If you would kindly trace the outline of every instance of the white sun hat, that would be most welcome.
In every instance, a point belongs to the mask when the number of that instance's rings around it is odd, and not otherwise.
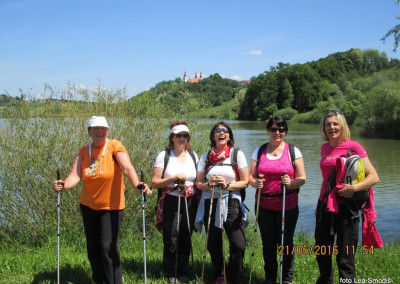
[[[109,128],[106,118],[103,116],[92,116],[89,121],[87,126],[88,128],[93,127],[104,127]]]
[[[185,132],[189,133],[189,130],[187,126],[182,124],[178,125],[177,125],[173,127],[170,131],[172,133],[177,134],[181,132]]]

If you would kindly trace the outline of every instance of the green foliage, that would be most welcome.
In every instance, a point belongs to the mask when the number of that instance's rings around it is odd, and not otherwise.
[[[167,106],[173,112],[183,114],[188,114],[195,111],[207,108],[211,106],[221,106],[223,103],[234,99],[242,88],[238,81],[223,78],[218,74],[214,74],[195,83],[183,82],[179,77],[173,81],[164,81],[159,83],[148,91],[143,92],[136,97],[147,96],[155,101]],[[231,117],[232,115],[227,110],[224,115]]]
[[[277,111],[272,115],[276,116],[280,116],[287,120],[287,121],[291,119],[297,114],[299,112],[289,107]]]
[[[104,115],[110,124],[109,138],[121,140],[128,152],[132,163],[137,171],[144,170],[145,182],[150,184],[154,161],[158,153],[167,147],[169,125],[177,114],[167,109],[160,103],[145,95],[127,101],[124,89],[114,91],[101,88],[90,90],[79,89],[71,85],[66,89],[60,91],[45,85],[44,96],[48,98],[34,102],[28,102],[29,94],[22,100],[16,101],[15,107],[8,107],[5,111],[6,116],[2,121],[0,128],[0,151],[2,155],[0,162],[0,236],[13,242],[42,244],[48,242],[48,237],[56,231],[57,195],[52,189],[52,183],[56,176],[56,170],[60,168],[63,179],[68,175],[79,149],[90,142],[87,133],[87,121],[91,115]],[[72,239],[80,238],[78,233],[83,231],[79,208],[80,184],[75,188],[61,194],[62,231]],[[140,199],[126,179],[126,217],[123,226],[141,230],[136,224],[141,223]],[[185,117],[192,131],[200,138],[193,146],[197,146],[204,137],[197,118],[192,114]],[[154,227],[154,210],[150,210],[146,215],[149,228]],[[154,208],[156,202],[155,198],[148,198],[149,207]],[[204,150],[199,146],[198,151]]]

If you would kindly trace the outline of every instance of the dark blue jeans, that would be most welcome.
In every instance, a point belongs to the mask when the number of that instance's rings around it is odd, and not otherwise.
[[[277,250],[279,245],[281,245],[282,227],[282,211],[271,210],[260,207],[259,212],[259,225],[262,241],[263,248],[264,266],[266,283],[276,283],[278,267],[277,256]],[[285,251],[283,258],[283,281],[293,282],[294,266],[294,252],[292,255],[293,242],[293,238],[299,214],[299,210],[298,207],[285,211],[284,243]]]
[[[95,283],[114,284],[122,284],[122,269],[119,251],[117,243],[123,217],[123,210],[94,210],[81,204],[80,206],[83,219],[87,245],[87,250],[88,258],[90,262],[92,270],[92,278]]]

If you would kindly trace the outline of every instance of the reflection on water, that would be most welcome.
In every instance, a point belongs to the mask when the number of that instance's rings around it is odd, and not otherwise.
[[[398,158],[400,155],[400,141],[396,140],[372,139],[366,139],[360,138],[357,134],[357,129],[352,129],[352,139],[357,140],[366,148],[370,159],[374,165],[380,177],[381,182],[374,186],[375,200],[375,208],[379,215],[376,221],[377,227],[383,239],[386,240],[400,236],[400,192],[398,189],[400,185],[400,177],[398,174],[400,168]],[[320,153],[320,147],[323,143],[319,133],[319,125],[294,124],[290,124],[288,134],[285,139],[288,142],[296,145],[302,153],[305,161],[305,166],[307,177],[307,183],[300,189],[299,202],[300,214],[297,226],[297,231],[309,231],[313,233],[315,226],[315,221],[314,212],[322,180],[319,167]],[[228,121],[234,132],[235,146],[239,147],[245,154],[249,167],[251,162],[251,157],[255,149],[267,141],[268,137],[265,127],[265,122],[233,121]],[[245,204],[251,209],[250,215],[254,217],[254,201],[255,189],[250,186],[248,186]]]

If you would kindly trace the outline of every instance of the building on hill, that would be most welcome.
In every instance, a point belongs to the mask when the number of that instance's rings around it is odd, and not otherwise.
[[[238,82],[242,85],[240,86],[245,86],[249,84],[250,84],[251,80],[242,80]]]
[[[194,83],[198,83],[201,79],[202,81],[203,77],[202,72],[200,72],[199,78],[197,72],[195,73],[195,77],[193,78],[187,79],[187,75],[185,70],[183,80],[185,82]]]

